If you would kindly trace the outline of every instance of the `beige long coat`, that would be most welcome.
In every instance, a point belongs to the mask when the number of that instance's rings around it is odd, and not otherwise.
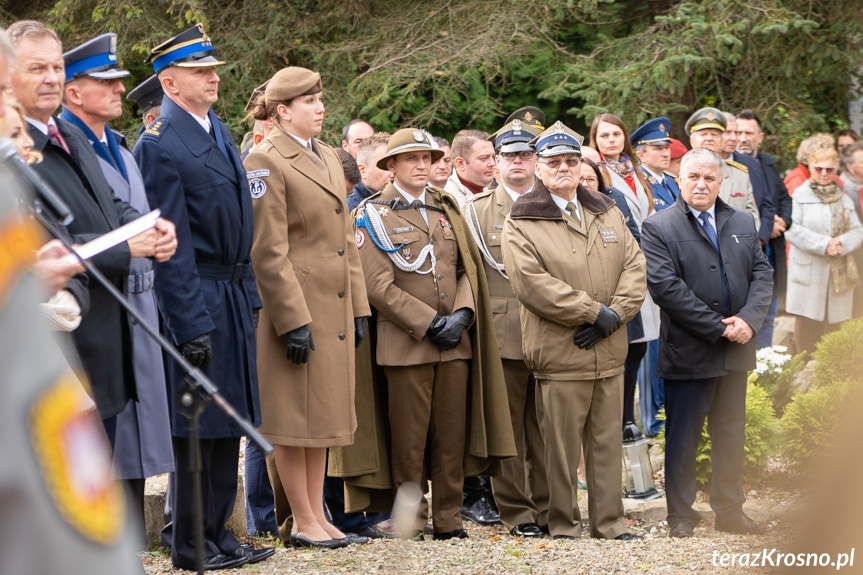
[[[356,427],[354,367],[354,318],[371,315],[344,192],[341,163],[333,149],[314,139],[315,152],[303,147],[291,136],[276,127],[262,147],[248,155],[244,163],[253,199],[255,226],[251,259],[263,305],[257,330],[257,358],[262,418],[261,433],[274,444],[307,447],[332,447],[352,444]],[[306,364],[296,365],[287,359],[285,333],[305,325],[310,326],[315,347]]]
[[[612,209],[615,203],[605,196],[579,187],[577,198],[582,219],[578,224],[565,217],[540,181],[533,190],[520,198],[514,205],[504,224],[503,258],[512,286],[522,305],[521,314],[524,360],[538,379],[561,380],[590,380],[610,377],[622,373],[628,347],[626,330],[624,326],[589,350],[579,349],[572,341],[582,324],[595,322],[602,303],[614,311],[624,323],[631,320],[640,309],[646,293],[645,258],[627,227],[619,210]]]

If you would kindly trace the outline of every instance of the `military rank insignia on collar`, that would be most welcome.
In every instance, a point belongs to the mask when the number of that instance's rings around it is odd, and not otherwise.
[[[145,134],[155,135],[156,136],[160,135],[160,131],[159,130],[162,123],[162,121],[160,120],[154,123],[151,127],[146,130],[145,129]]]

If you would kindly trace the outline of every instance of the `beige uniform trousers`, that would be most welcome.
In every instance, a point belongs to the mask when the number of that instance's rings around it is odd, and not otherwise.
[[[388,406],[391,437],[391,465],[393,485],[396,491],[404,483],[413,482],[419,485],[423,479],[424,460],[429,462],[429,474],[432,486],[432,520],[435,532],[448,532],[463,528],[461,516],[466,413],[468,397],[467,386],[470,364],[468,360],[455,360],[445,362],[406,366],[384,366],[388,389]],[[422,529],[426,524],[426,517],[418,515],[415,528]]]
[[[502,523],[509,529],[524,523],[534,523],[544,528],[548,523],[549,490],[545,459],[545,448],[538,420],[536,401],[536,381],[523,360],[503,359],[502,361],[517,455],[502,462],[502,475],[492,478],[492,488]]]
[[[622,447],[621,430],[623,395],[622,374],[602,379],[573,381],[551,380],[538,380],[536,397],[540,428],[545,442],[546,466],[550,488],[548,522],[551,535],[581,536],[582,522],[577,499],[577,469],[580,458],[580,449],[583,443],[586,462],[590,532],[593,537],[611,539],[627,531],[623,516],[622,491]]]

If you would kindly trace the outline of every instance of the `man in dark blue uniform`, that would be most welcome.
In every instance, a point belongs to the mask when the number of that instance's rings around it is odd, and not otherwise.
[[[671,161],[671,139],[669,135],[671,123],[668,118],[660,117],[648,121],[633,132],[630,141],[640,163],[638,167],[642,172],[652,189],[655,211],[659,212],[674,204],[680,192],[678,185],[673,175],[667,171]],[[656,368],[659,351],[659,339],[648,341],[648,350],[642,362],[640,385],[641,390],[640,399],[643,426],[647,436],[655,436],[661,430],[662,422],[656,418],[664,403],[664,381],[656,376]]]
[[[253,234],[251,196],[243,168],[230,132],[209,107],[217,101],[219,77],[214,67],[223,64],[201,25],[194,26],[152,50],[146,61],[152,64],[164,91],[160,117],[144,132],[134,151],[143,174],[150,206],[160,208],[176,225],[180,248],[169,263],[156,265],[156,293],[168,335],[192,364],[204,370],[239,414],[260,425],[254,328],[257,311],[261,306],[249,260]],[[209,405],[200,416],[206,569],[222,569],[259,561],[273,554],[271,549],[254,550],[242,547],[226,527],[236,498],[239,444],[242,431],[214,405]],[[176,468],[171,487],[173,493],[172,560],[176,567],[187,568],[195,564],[193,533],[192,487],[187,461],[189,450],[185,420],[172,408],[172,427]],[[169,362],[167,374],[172,397],[185,377],[179,366]]]

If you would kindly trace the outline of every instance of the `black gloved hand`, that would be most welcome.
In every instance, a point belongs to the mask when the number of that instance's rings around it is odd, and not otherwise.
[[[435,315],[426,333],[426,337],[427,336],[431,342],[432,338],[436,336],[445,325],[445,319],[439,315]]]
[[[607,338],[618,329],[620,328],[621,322],[620,317],[612,310],[602,303],[601,308],[597,317],[593,324],[602,338]]]
[[[253,309],[253,316],[254,326],[256,330],[259,324],[260,309],[262,308],[256,308],[258,309]]]
[[[455,348],[462,340],[462,334],[473,319],[473,312],[467,308],[462,308],[442,318],[444,324],[434,333],[429,335],[429,339],[438,346],[441,351],[446,351]],[[434,328],[435,322],[432,325]]]
[[[368,317],[360,317],[358,318],[354,318],[355,328],[355,347],[358,348],[362,343],[362,342],[368,334]]]
[[[181,352],[183,356],[189,363],[198,368],[205,368],[209,365],[212,355],[212,349],[209,334],[205,334],[181,345]]]
[[[590,349],[598,343],[602,338],[597,329],[594,325],[584,324],[577,332],[574,337],[574,342],[580,349]]]
[[[286,357],[294,363],[299,364],[307,363],[309,355],[309,350],[314,351],[315,349],[310,328],[307,326],[302,326],[291,331],[286,334],[287,348]]]

